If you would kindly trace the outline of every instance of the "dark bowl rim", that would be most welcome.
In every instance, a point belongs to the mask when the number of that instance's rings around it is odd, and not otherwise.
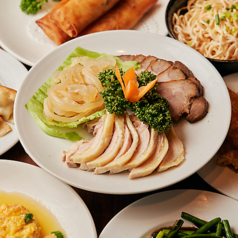
[[[169,27],[168,21],[168,17],[169,13],[168,15],[169,10],[173,5],[176,0],[169,0],[169,1],[166,8],[165,13],[165,21],[167,30],[171,38],[176,39],[174,40],[179,40],[175,38]],[[215,59],[203,56],[206,58],[210,61],[216,62],[219,63],[238,63],[238,59],[236,60],[227,60]]]

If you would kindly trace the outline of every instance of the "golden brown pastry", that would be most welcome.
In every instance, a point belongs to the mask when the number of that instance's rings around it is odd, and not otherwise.
[[[11,127],[1,118],[3,117],[0,117],[0,137],[2,137],[8,133],[8,132],[12,131]]]
[[[119,0],[71,0],[50,14],[51,19],[53,20],[55,24],[71,37],[75,37],[85,28],[94,21],[103,15],[113,7]]]
[[[80,36],[96,32],[111,30],[128,29],[130,29],[134,27],[148,10],[158,1],[156,0],[121,0],[118,4],[113,7],[108,13],[103,16],[98,20],[94,22],[89,26],[82,32],[81,31]]]
[[[50,12],[40,19],[38,20],[36,20],[36,22],[42,29],[48,37],[52,40],[58,45],[59,45],[71,39],[71,37],[69,36],[57,26],[51,18],[50,15],[58,9],[59,9],[69,1],[70,0],[63,0],[57,4]]]
[[[14,124],[13,115],[13,111],[14,103],[17,91],[13,89],[0,85],[0,115],[4,120],[13,124]]]

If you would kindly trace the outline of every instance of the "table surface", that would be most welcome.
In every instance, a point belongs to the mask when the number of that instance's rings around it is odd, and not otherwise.
[[[95,224],[98,236],[99,236],[102,230],[113,217],[124,208],[133,202],[139,199],[154,193],[176,189],[194,189],[210,191],[214,192],[219,193],[219,192],[206,183],[197,173],[196,173],[184,180],[166,188],[147,193],[128,195],[115,195],[101,194],[83,190],[78,188],[72,187],[79,195],[83,200],[87,206],[91,214]],[[38,166],[29,156],[24,150],[20,142],[19,142],[8,151],[0,156],[0,159],[5,159],[19,161],[37,166]],[[228,73],[222,72],[219,70],[221,75],[224,76]],[[29,71],[30,67],[25,65]]]

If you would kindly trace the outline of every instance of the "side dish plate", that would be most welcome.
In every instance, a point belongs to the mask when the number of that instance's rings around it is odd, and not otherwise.
[[[93,220],[89,211],[84,202],[72,188],[49,174],[39,167],[24,163],[15,161],[1,160],[0,163],[0,174],[1,186],[0,190],[8,193],[17,192],[28,196],[38,201],[52,212],[66,233],[66,237],[84,237],[95,238],[97,237],[96,230]]]
[[[0,50],[0,85],[12,88],[17,91],[20,87],[20,86],[28,71],[20,62],[8,53],[1,49]],[[1,138],[0,136],[0,155],[1,155],[7,151],[18,142],[18,137],[15,125],[9,123],[12,129],[13,130]]]
[[[57,2],[57,1],[50,0],[44,4],[42,8],[37,14],[33,15],[28,15],[21,11],[20,5],[21,1],[19,0],[0,0],[0,46],[20,60],[22,62],[30,66],[32,66],[41,58],[57,47],[57,45],[47,37],[43,31],[35,22],[38,18],[39,19],[49,12]],[[135,30],[139,30],[145,32],[157,33],[162,35],[166,35],[168,34],[165,22],[165,10],[167,6],[168,0],[160,0],[150,11],[146,13],[139,23],[134,27]]]
[[[158,193],[145,197],[133,203],[125,208],[114,217],[106,226],[100,234],[99,238],[109,238],[113,232],[113,238],[118,238],[122,237],[129,238],[149,238],[152,233],[160,228],[172,226],[175,221],[181,218],[181,212],[186,212],[197,217],[208,221],[217,217],[221,217],[221,219],[228,219],[232,228],[233,232],[237,232],[238,228],[236,215],[238,211],[237,201],[220,194],[205,191],[193,190],[172,190],[169,191]],[[183,227],[188,227],[193,224],[185,220]]]
[[[231,113],[230,104],[230,100],[227,88],[222,78],[213,65],[200,54],[188,46],[171,38],[150,33],[146,33],[138,31],[109,31],[89,35],[73,40],[62,45],[40,60],[29,72],[17,96],[15,111],[16,119],[16,124],[20,140],[24,148],[31,158],[40,166],[46,170],[67,183],[79,188],[100,193],[117,194],[129,194],[146,192],[162,188],[171,185],[184,179],[191,175],[200,169],[212,158],[219,148],[225,138],[229,125]],[[25,105],[35,92],[51,75],[77,46],[93,51],[115,55],[128,54],[135,54],[154,55],[160,58],[173,61],[179,60],[187,66],[201,82],[204,87],[206,100],[209,102],[209,112],[205,118],[197,123],[191,124],[183,120],[174,126],[179,138],[183,141],[186,153],[184,163],[180,166],[162,173],[155,173],[147,177],[135,180],[128,180],[128,172],[111,175],[107,174],[101,175],[93,175],[92,173],[75,169],[69,168],[61,161],[60,156],[62,150],[67,150],[72,144],[72,142],[61,139],[48,136],[39,128],[26,109]]]
[[[200,170],[198,172],[199,175],[210,185],[222,193],[235,199],[238,200],[238,174],[233,171],[227,167],[223,167],[218,165],[216,161],[218,156],[214,156],[212,160],[205,166]],[[229,88],[235,92],[238,92],[238,73],[235,73],[224,77],[224,80],[228,88]]]

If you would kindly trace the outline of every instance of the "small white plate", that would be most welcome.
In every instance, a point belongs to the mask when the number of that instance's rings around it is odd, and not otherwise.
[[[238,203],[237,201],[223,195],[206,191],[192,190],[173,190],[154,194],[141,199],[133,203],[125,208],[114,217],[109,222],[100,234],[99,238],[109,238],[113,235],[114,238],[149,238],[153,232],[161,228],[172,226],[175,221],[181,219],[181,212],[186,212],[197,217],[208,221],[219,216],[222,219],[228,219],[232,228],[232,232],[237,232],[238,228],[237,221]],[[191,222],[184,220],[183,227],[193,226]]]
[[[62,45],[40,60],[36,65],[32,67],[24,81],[17,97],[15,110],[16,120],[16,124],[20,140],[25,150],[34,161],[40,166],[55,176],[72,185],[79,188],[96,192],[116,194],[128,194],[139,193],[159,189],[170,185],[180,181],[191,175],[201,168],[212,158],[219,148],[225,137],[229,127],[231,110],[230,105],[230,100],[227,88],[222,78],[212,64],[200,54],[190,47],[180,42],[170,38],[156,34],[146,33],[139,31],[107,31],[93,34],[81,37],[68,42]],[[83,47],[88,50],[115,55],[126,54],[135,54],[154,55],[160,58],[173,61],[179,60],[187,66],[201,82],[204,87],[205,92],[205,96],[209,103],[209,112],[204,119],[196,123],[191,124],[183,120],[174,127],[179,137],[184,143],[186,153],[185,158],[185,162],[173,169],[160,173],[155,173],[149,176],[139,179],[133,180],[129,180],[127,172],[111,175],[107,174],[99,175],[94,175],[90,172],[69,168],[61,161],[60,156],[62,150],[68,150],[72,144],[72,142],[46,135],[37,125],[26,109],[25,105],[35,92],[64,61],[77,46]]]
[[[84,237],[93,238],[97,238],[96,229],[93,220],[89,211],[82,199],[79,196],[72,188],[49,174],[39,167],[20,162],[4,160],[0,160],[0,177],[1,185],[0,190],[6,192],[18,192],[26,195],[38,201],[52,212],[64,230],[67,238]]]
[[[217,160],[217,156],[213,156],[215,157],[205,166],[200,170],[198,172],[199,175],[210,185],[222,193],[233,198],[238,200],[238,174],[233,171],[227,167],[223,167],[218,165],[216,161]],[[224,77],[225,82],[228,88],[229,88],[235,92],[238,92],[238,73],[235,73]]]
[[[1,49],[0,50],[0,85],[15,89],[17,92],[20,87],[20,86],[28,71],[20,62],[8,53]],[[0,155],[1,155],[7,151],[18,142],[18,137],[15,125],[9,123],[12,129],[13,130],[1,138],[0,136]]]
[[[35,22],[35,20],[39,19],[49,12],[57,2],[50,0],[44,4],[41,10],[35,15],[28,15],[21,11],[20,4],[22,0],[0,0],[0,46],[20,60],[22,62],[30,66],[32,66],[42,57],[57,47],[57,45],[47,37],[43,31]],[[133,29],[149,32],[156,33],[163,35],[168,34],[165,22],[165,10],[167,6],[168,0],[159,0],[153,8],[148,12],[145,15],[141,20]]]

